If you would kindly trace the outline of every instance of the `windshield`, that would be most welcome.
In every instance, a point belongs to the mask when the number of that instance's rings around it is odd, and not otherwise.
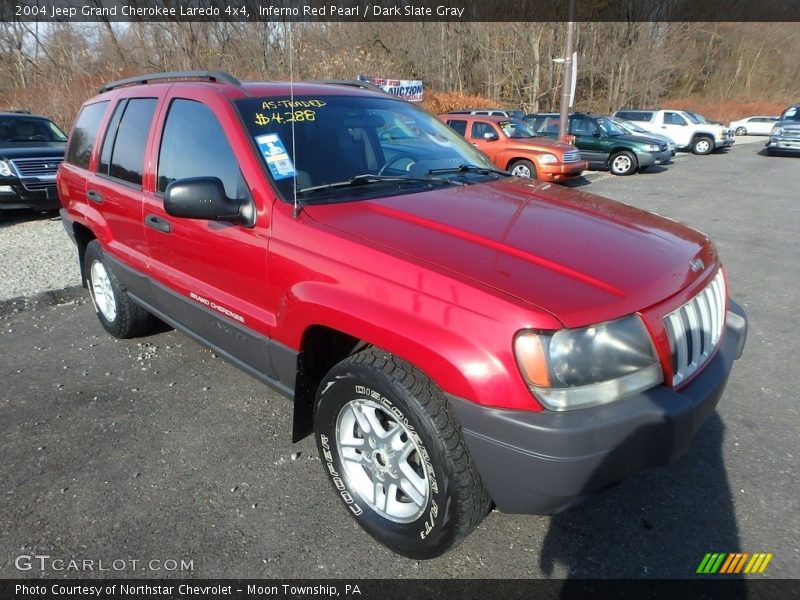
[[[47,142],[66,142],[66,136],[57,126],[47,119],[34,117],[6,116],[0,118],[0,142],[26,143]]]
[[[684,114],[688,117],[691,122],[695,124],[700,124],[704,123],[704,120],[700,120],[702,119],[697,114],[689,112],[685,112]]]
[[[625,120],[618,119],[614,119],[613,122],[618,125],[625,130],[637,133],[648,133],[647,131],[633,122]]]
[[[614,122],[610,119],[605,117],[597,118],[597,124],[606,135],[611,136],[616,136],[625,135],[626,131],[620,126]]]
[[[498,123],[505,134],[510,138],[526,138],[537,137],[533,130],[520,120],[514,119],[509,121],[505,121]]]
[[[372,197],[421,191],[420,187],[451,184],[450,178],[469,183],[485,180],[489,174],[481,169],[497,169],[486,157],[438,119],[404,100],[366,96],[331,95],[327,96],[295,96],[293,101],[288,97],[246,98],[234,102],[267,167],[268,173],[283,200],[292,201],[296,192],[305,203],[331,197],[351,199],[356,194],[360,197]],[[448,176],[431,177],[431,170],[453,169]],[[457,169],[465,165],[474,166],[480,170]]]
[[[789,107],[784,113],[781,117],[781,120],[789,120],[800,121],[800,110],[798,110],[799,107]]]

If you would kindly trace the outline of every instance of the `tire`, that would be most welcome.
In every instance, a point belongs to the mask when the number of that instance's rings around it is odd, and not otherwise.
[[[633,153],[626,151],[618,151],[609,158],[609,168],[612,174],[620,176],[627,176],[636,172],[638,168],[637,159]]]
[[[117,278],[110,268],[98,241],[94,240],[87,245],[84,260],[84,268],[87,284],[96,313],[103,327],[108,333],[117,338],[124,339],[136,337],[145,333],[151,329],[155,321],[154,317],[140,306],[133,302],[121,286]]]
[[[361,527],[377,540],[398,554],[415,559],[432,559],[460,543],[487,515],[491,501],[467,450],[460,427],[442,393],[425,375],[404,361],[376,349],[368,349],[347,358],[333,367],[320,384],[315,405],[315,434],[321,460],[337,494]]]
[[[747,135],[747,131],[745,127],[741,126],[739,127],[738,127],[734,130],[734,134],[737,136],[743,136]]]
[[[693,140],[691,150],[695,155],[707,155],[714,151],[714,139],[708,136],[698,136]]]
[[[535,165],[530,161],[526,159],[513,160],[510,165],[509,170],[512,175],[534,179],[537,177],[537,173]]]

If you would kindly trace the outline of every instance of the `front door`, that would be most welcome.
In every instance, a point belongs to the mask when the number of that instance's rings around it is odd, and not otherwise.
[[[574,145],[578,147],[583,158],[591,163],[598,164],[605,164],[609,156],[609,141],[603,132],[597,126],[593,120],[581,115],[572,115],[569,121],[569,133],[575,136],[575,141]]]
[[[488,156],[491,161],[497,164],[496,159],[498,153],[502,148],[503,144],[500,143],[501,136],[504,135],[494,123],[484,121],[474,120],[468,130],[467,140]],[[490,140],[485,137],[488,133],[491,137],[492,136]]]
[[[264,197],[255,197],[241,169],[227,133],[232,130],[242,137],[241,127],[228,103],[212,98],[206,103],[193,99],[168,96],[161,116],[160,143],[153,155],[154,164],[150,182],[152,191],[145,195],[143,217],[149,251],[156,307],[182,320],[178,324],[203,341],[263,374],[273,375],[268,348],[275,317],[267,306],[267,256],[269,237],[270,201]],[[165,213],[163,202],[164,192],[171,181],[200,176],[220,178],[229,198],[250,198],[255,202],[257,213],[256,225],[251,228],[233,223],[175,217]],[[226,119],[224,125],[220,122],[219,113]],[[242,138],[238,147],[247,147]],[[256,187],[265,188],[256,181]]]

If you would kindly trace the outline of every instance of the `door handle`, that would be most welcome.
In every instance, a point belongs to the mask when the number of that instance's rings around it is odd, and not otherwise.
[[[90,190],[86,192],[86,197],[90,200],[94,202],[99,204],[102,203],[102,195],[98,192],[94,190]]]
[[[158,215],[150,214],[145,217],[145,222],[146,226],[164,233],[171,233],[171,226],[170,222],[157,216]]]

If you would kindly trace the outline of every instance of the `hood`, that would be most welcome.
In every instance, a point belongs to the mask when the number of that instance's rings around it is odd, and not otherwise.
[[[532,138],[514,138],[510,137],[506,138],[506,143],[507,147],[516,147],[537,150],[544,152],[555,152],[560,155],[569,152],[578,151],[577,147],[567,143],[561,142],[542,136],[537,136]]]
[[[49,158],[64,157],[65,146],[66,142],[50,142],[20,143],[0,142],[0,159],[30,158],[45,157]]]
[[[492,182],[378,199],[331,204],[304,206],[304,211],[314,220],[375,245],[403,253],[490,287],[554,314],[566,327],[578,327],[630,314],[665,300],[714,268],[716,257],[713,247],[703,234],[682,224],[620,203],[567,188],[523,179],[510,178]],[[704,272],[693,273],[689,262],[699,256],[706,265]]]

